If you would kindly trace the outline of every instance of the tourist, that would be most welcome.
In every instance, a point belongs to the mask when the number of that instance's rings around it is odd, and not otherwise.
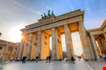
[[[78,56],[79,62],[81,60],[81,56]]]
[[[71,60],[73,64],[75,63],[75,59],[72,55]]]
[[[104,55],[104,60],[106,63],[106,55]]]
[[[38,57],[40,56],[37,56],[35,61],[36,61],[37,64],[40,58]]]
[[[24,56],[22,59],[22,63],[25,63],[26,62],[26,58],[28,57]]]
[[[48,56],[47,58],[47,62],[49,62],[49,64],[51,60],[51,56]]]

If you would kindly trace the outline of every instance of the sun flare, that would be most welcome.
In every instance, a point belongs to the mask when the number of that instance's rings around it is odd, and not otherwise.
[[[20,42],[22,38],[21,31],[19,30],[23,27],[20,25],[16,26],[14,26],[14,27],[10,29],[9,34],[9,40],[13,42]]]

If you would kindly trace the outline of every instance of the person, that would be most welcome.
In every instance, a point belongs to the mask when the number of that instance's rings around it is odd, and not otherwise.
[[[37,64],[38,60],[38,55],[35,60]]]
[[[106,55],[104,55],[104,60],[106,63]]]
[[[39,56],[37,56],[36,58],[36,62],[37,64],[39,60]]]
[[[49,62],[49,64],[51,60],[51,56],[48,56],[47,58],[47,62]]]
[[[71,60],[73,64],[75,63],[75,59],[72,55]]]
[[[78,56],[78,59],[81,60],[81,56]]]
[[[26,61],[26,57],[25,55],[22,59],[22,63],[25,63]]]

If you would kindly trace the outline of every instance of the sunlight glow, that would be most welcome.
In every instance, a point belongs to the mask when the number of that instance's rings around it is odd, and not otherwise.
[[[9,34],[9,40],[13,42],[20,42],[22,38],[22,37],[20,29],[22,29],[22,26],[20,25],[16,26],[14,26],[14,27],[10,29]]]
[[[52,50],[52,37],[50,37],[50,50]]]
[[[64,34],[61,35],[62,41],[62,50],[66,52],[67,51],[66,48],[65,36]]]
[[[72,36],[73,47],[74,49],[74,54],[79,56],[80,55],[81,55],[83,51],[82,50],[82,46],[79,34],[78,32],[74,32],[76,33],[72,33],[71,37]]]

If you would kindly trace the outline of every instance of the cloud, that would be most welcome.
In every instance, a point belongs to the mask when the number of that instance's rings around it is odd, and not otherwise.
[[[0,31],[3,33],[2,38],[3,39],[8,39],[8,33],[13,26],[15,27],[16,26],[22,24],[24,25],[29,24],[34,21],[37,21],[35,20],[39,17],[37,16],[40,16],[40,12],[32,9],[32,8],[27,7],[20,3],[16,0],[0,0]]]
[[[106,0],[78,0],[53,0],[51,3],[51,0],[0,0],[0,32],[4,33],[3,34],[2,37],[3,39],[7,39],[8,37],[7,31],[8,33],[10,29],[14,26],[16,26],[22,24],[27,25],[25,24],[30,24],[35,21],[39,18],[40,18],[41,13],[43,13],[49,9],[51,9],[55,11],[55,14],[60,14],[68,12],[71,10],[80,9],[78,8],[85,10],[86,14],[85,12],[85,19],[84,17],[85,21],[84,23],[87,29],[88,28],[93,28],[101,24],[101,22],[105,17],[106,19],[106,13],[105,15],[106,9],[105,10]]]

